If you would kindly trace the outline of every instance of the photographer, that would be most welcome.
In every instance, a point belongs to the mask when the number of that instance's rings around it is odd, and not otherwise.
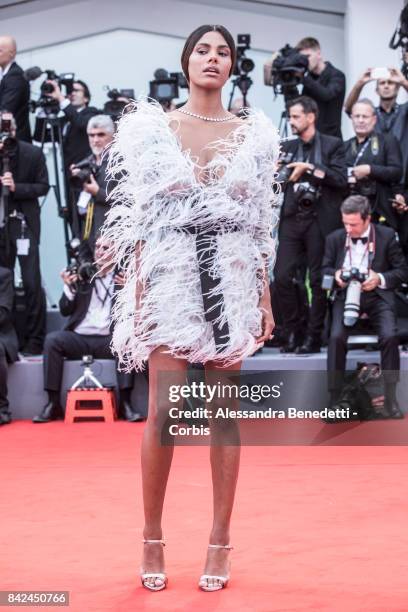
[[[29,119],[29,111],[30,89],[29,85],[20,66],[14,61],[17,50],[15,39],[10,36],[0,36],[0,68],[2,72],[0,76],[0,110],[8,110],[14,115],[17,126],[17,137],[21,140],[31,142],[31,137]]]
[[[114,121],[107,115],[97,115],[88,120],[87,133],[92,154],[78,163],[71,166],[71,186],[82,189],[77,203],[79,214],[84,219],[82,235],[82,239],[87,242],[91,255],[93,252],[97,234],[104,221],[104,216],[108,209],[107,194],[107,179],[106,174],[108,159],[107,155],[103,156],[104,149],[112,142],[115,130]]]
[[[390,67],[388,70],[388,76],[376,79],[372,75],[376,70],[371,68],[367,69],[353,87],[345,103],[345,110],[351,116],[353,106],[359,99],[364,86],[371,81],[376,80],[376,92],[379,97],[379,104],[375,109],[377,120],[375,127],[376,132],[384,134],[390,133],[396,137],[400,144],[403,157],[403,164],[404,180],[407,169],[408,161],[408,103],[397,104],[397,98],[401,86],[408,92],[408,81],[399,69]]]
[[[41,149],[30,144],[16,140],[16,128],[13,114],[2,111],[0,115],[0,132],[3,136],[0,145],[0,265],[14,270],[15,262],[18,257],[26,299],[27,317],[26,337],[22,352],[26,354],[41,354],[45,334],[46,314],[46,302],[41,282],[39,246],[40,240],[40,209],[38,198],[47,194],[49,188],[46,162]]]
[[[10,424],[11,420],[11,413],[9,408],[7,384],[8,372],[8,364],[12,363],[18,360],[18,339],[12,323],[12,315],[14,294],[12,273],[6,268],[0,267],[0,425]]]
[[[58,81],[47,81],[54,86],[53,92],[48,96],[58,101],[59,105],[65,116],[65,122],[63,130],[63,140],[64,162],[67,169],[74,163],[78,162],[83,159],[91,153],[87,131],[87,126],[90,118],[100,112],[94,107],[90,107],[89,104],[91,96],[88,86],[82,80],[74,80],[72,91],[68,97],[64,96],[57,82]]]
[[[106,253],[106,247],[101,238],[97,239],[95,250],[95,265],[88,262],[80,262],[77,266],[62,271],[61,276],[64,283],[64,291],[59,303],[61,315],[69,317],[64,330],[53,332],[47,335],[44,350],[44,387],[50,399],[41,413],[32,420],[36,423],[44,423],[63,417],[63,412],[60,402],[60,396],[64,359],[80,359],[85,355],[91,355],[95,358],[104,359],[113,359],[110,347],[111,338],[110,315],[115,293],[120,290],[123,283],[123,277],[114,270],[114,265],[109,259]],[[143,416],[133,410],[129,400],[133,384],[134,375],[117,372],[117,376],[120,393],[120,414],[125,420],[133,422],[144,420]]]
[[[381,364],[385,377],[385,405],[389,415],[394,418],[401,418],[402,414],[395,404],[395,391],[400,365],[394,297],[394,291],[403,283],[408,281],[408,267],[392,229],[371,222],[369,199],[360,195],[347,197],[341,207],[344,228],[331,233],[327,238],[323,264],[323,274],[335,278],[337,288],[334,295],[331,329],[328,350],[329,388],[331,392],[331,404],[335,405],[342,387],[346,361],[347,343],[350,327],[345,325],[345,307],[347,299],[348,278],[363,275],[358,282],[361,290],[360,311],[369,315],[370,321],[379,337],[379,342],[381,353]],[[356,296],[354,296],[354,314],[358,315],[356,311]]]
[[[303,78],[303,88],[302,95],[314,99],[317,103],[319,111],[319,116],[317,122],[317,128],[321,133],[342,138],[341,127],[341,121],[345,91],[345,75],[331,64],[323,59],[319,42],[314,38],[308,37],[303,39],[296,45],[296,49],[302,54],[307,56],[309,63],[309,70]]]
[[[351,116],[355,136],[345,143],[349,190],[351,194],[355,193],[366,196],[370,202],[374,222],[384,221],[396,231],[399,231],[400,218],[396,209],[391,202],[393,193],[396,189],[402,174],[402,158],[399,143],[392,134],[380,134],[375,131],[377,116],[372,102],[367,99],[362,99],[353,105]]]
[[[289,120],[292,130],[299,137],[283,143],[282,163],[278,179],[283,183],[284,195],[279,232],[279,243],[275,268],[275,285],[282,308],[283,323],[288,335],[287,341],[282,348],[282,352],[312,353],[321,351],[321,337],[326,309],[326,296],[321,287],[321,265],[324,249],[324,236],[341,225],[340,208],[343,192],[347,185],[346,169],[343,144],[339,138],[321,134],[315,129],[318,112],[316,101],[303,96],[288,103]],[[299,323],[299,307],[294,280],[301,256],[309,269],[312,299],[307,330],[305,339]]]

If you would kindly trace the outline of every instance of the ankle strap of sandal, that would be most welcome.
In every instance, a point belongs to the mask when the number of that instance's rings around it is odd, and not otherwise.
[[[154,544],[159,543],[165,546],[165,542],[164,540],[156,539],[144,539],[141,541],[145,544]]]
[[[229,545],[209,544],[208,547],[208,548],[223,549],[232,550],[233,548],[233,546]]]

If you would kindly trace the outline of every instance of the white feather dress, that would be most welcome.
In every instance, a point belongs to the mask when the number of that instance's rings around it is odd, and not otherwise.
[[[261,333],[262,313],[258,305],[263,288],[263,266],[275,258],[276,246],[272,233],[279,221],[279,207],[273,189],[279,146],[278,132],[262,111],[250,111],[244,123],[225,140],[216,141],[217,154],[206,168],[206,184],[197,181],[194,162],[187,151],[183,151],[177,135],[169,125],[170,119],[158,105],[139,98],[136,108],[121,118],[109,155],[109,177],[118,181],[110,195],[112,204],[101,232],[110,245],[112,255],[125,272],[125,285],[116,298],[112,313],[114,327],[112,347],[124,371],[141,370],[152,351],[162,344],[174,356],[197,362],[216,361],[226,366],[253,353],[256,348],[255,337]],[[136,281],[143,285],[142,304],[136,313]],[[138,266],[135,255],[138,240],[142,246]],[[205,276],[207,281],[206,289],[202,284]]]

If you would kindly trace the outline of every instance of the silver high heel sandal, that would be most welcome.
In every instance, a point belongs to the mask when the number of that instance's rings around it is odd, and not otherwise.
[[[154,591],[159,591],[165,589],[168,581],[167,577],[165,573],[146,573],[141,567],[140,574],[141,580],[143,587],[149,590]],[[166,546],[164,540],[147,540],[143,539],[143,544],[161,544],[162,546]],[[154,578],[154,583],[150,582],[150,578]],[[159,584],[156,583],[159,582]]]
[[[203,574],[200,578],[198,585],[201,590],[208,592],[213,591],[217,591],[227,587],[230,575],[224,576],[213,575]],[[207,548],[224,549],[231,550],[234,548],[229,545],[219,545],[209,544]],[[214,580],[218,581],[218,584],[208,586],[208,580]]]

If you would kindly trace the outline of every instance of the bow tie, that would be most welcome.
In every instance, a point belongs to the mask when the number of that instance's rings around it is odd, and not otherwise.
[[[357,244],[359,240],[360,242],[361,240],[362,244],[366,244],[368,240],[368,237],[358,237],[356,238],[351,238],[353,244]]]

